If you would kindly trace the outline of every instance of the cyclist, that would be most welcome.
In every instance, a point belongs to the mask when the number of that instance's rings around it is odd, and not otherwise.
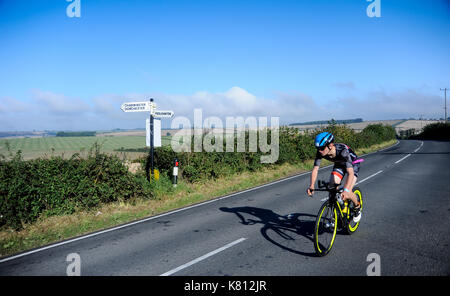
[[[356,209],[360,209],[360,204],[356,196],[352,191],[357,179],[361,161],[364,160],[358,158],[351,148],[342,143],[334,143],[334,135],[328,132],[322,132],[315,137],[315,145],[317,151],[314,163],[314,167],[311,174],[310,183],[307,193],[311,197],[314,193],[314,185],[317,177],[321,159],[324,158],[330,161],[334,162],[334,164],[330,178],[330,184],[333,184],[338,187],[347,173],[348,176],[344,185],[344,190],[341,196],[343,200],[351,199]],[[358,213],[355,220],[360,220],[360,214]]]

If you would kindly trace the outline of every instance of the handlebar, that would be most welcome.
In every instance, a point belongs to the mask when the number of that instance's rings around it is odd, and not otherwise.
[[[335,191],[340,193],[343,191],[343,187],[344,186],[340,185],[336,187],[334,186],[330,186],[330,183],[323,180],[319,180],[318,183],[318,187],[320,188],[314,188],[314,191],[328,191],[326,192]]]

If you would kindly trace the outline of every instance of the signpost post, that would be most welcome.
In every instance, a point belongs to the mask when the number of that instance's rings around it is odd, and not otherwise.
[[[154,174],[154,122],[153,112],[150,112],[150,140],[151,158],[151,172],[150,176],[153,176]],[[151,98],[150,101],[151,104],[153,104],[153,98]]]
[[[169,110],[167,111],[156,111],[156,105],[151,97],[149,102],[129,102],[121,104],[121,110],[125,112],[149,112],[150,116],[149,120],[150,122],[150,158],[151,164],[150,169],[151,171],[148,177],[149,182],[151,180],[150,176],[154,174],[154,145],[155,147],[154,138],[155,134],[154,129],[154,118],[169,118],[174,116],[174,112]],[[158,136],[161,136],[160,132]],[[162,141],[159,140],[158,143]]]

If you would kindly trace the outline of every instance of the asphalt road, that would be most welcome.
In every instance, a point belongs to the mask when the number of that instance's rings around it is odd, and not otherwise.
[[[173,275],[177,276],[220,275],[246,276],[289,275],[366,275],[368,271],[379,271],[381,275],[450,275],[450,169],[450,142],[424,141],[401,141],[396,146],[365,156],[361,167],[358,187],[362,189],[364,196],[364,211],[358,231],[352,235],[338,234],[332,251],[326,257],[316,257],[312,241],[314,221],[325,193],[317,193],[312,199],[306,196],[305,191],[309,183],[309,173],[293,177],[240,193],[144,220],[6,258],[0,259],[0,275],[66,275],[68,271],[79,271],[81,275]],[[319,178],[328,180],[331,167],[320,169]],[[70,253],[78,255],[79,260],[71,261]],[[71,268],[78,262],[77,268]]]

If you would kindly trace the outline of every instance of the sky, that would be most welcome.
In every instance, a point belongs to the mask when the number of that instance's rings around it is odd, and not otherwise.
[[[221,117],[225,123],[225,117],[279,117],[280,124],[318,120],[361,118],[368,120],[415,118],[444,118],[444,92],[439,88],[450,88],[450,0],[372,0],[323,0],[267,1],[263,0],[165,1],[158,0],[134,1],[99,0],[0,0],[0,131],[61,130],[99,130],[144,128],[148,113],[126,113],[120,110],[121,103],[154,100],[159,110],[173,110],[176,117],[183,116],[193,121],[194,109],[202,109],[203,118],[210,116]],[[376,5],[380,13],[379,17],[369,17],[367,8]],[[170,127],[172,119],[162,119],[163,128]]]

